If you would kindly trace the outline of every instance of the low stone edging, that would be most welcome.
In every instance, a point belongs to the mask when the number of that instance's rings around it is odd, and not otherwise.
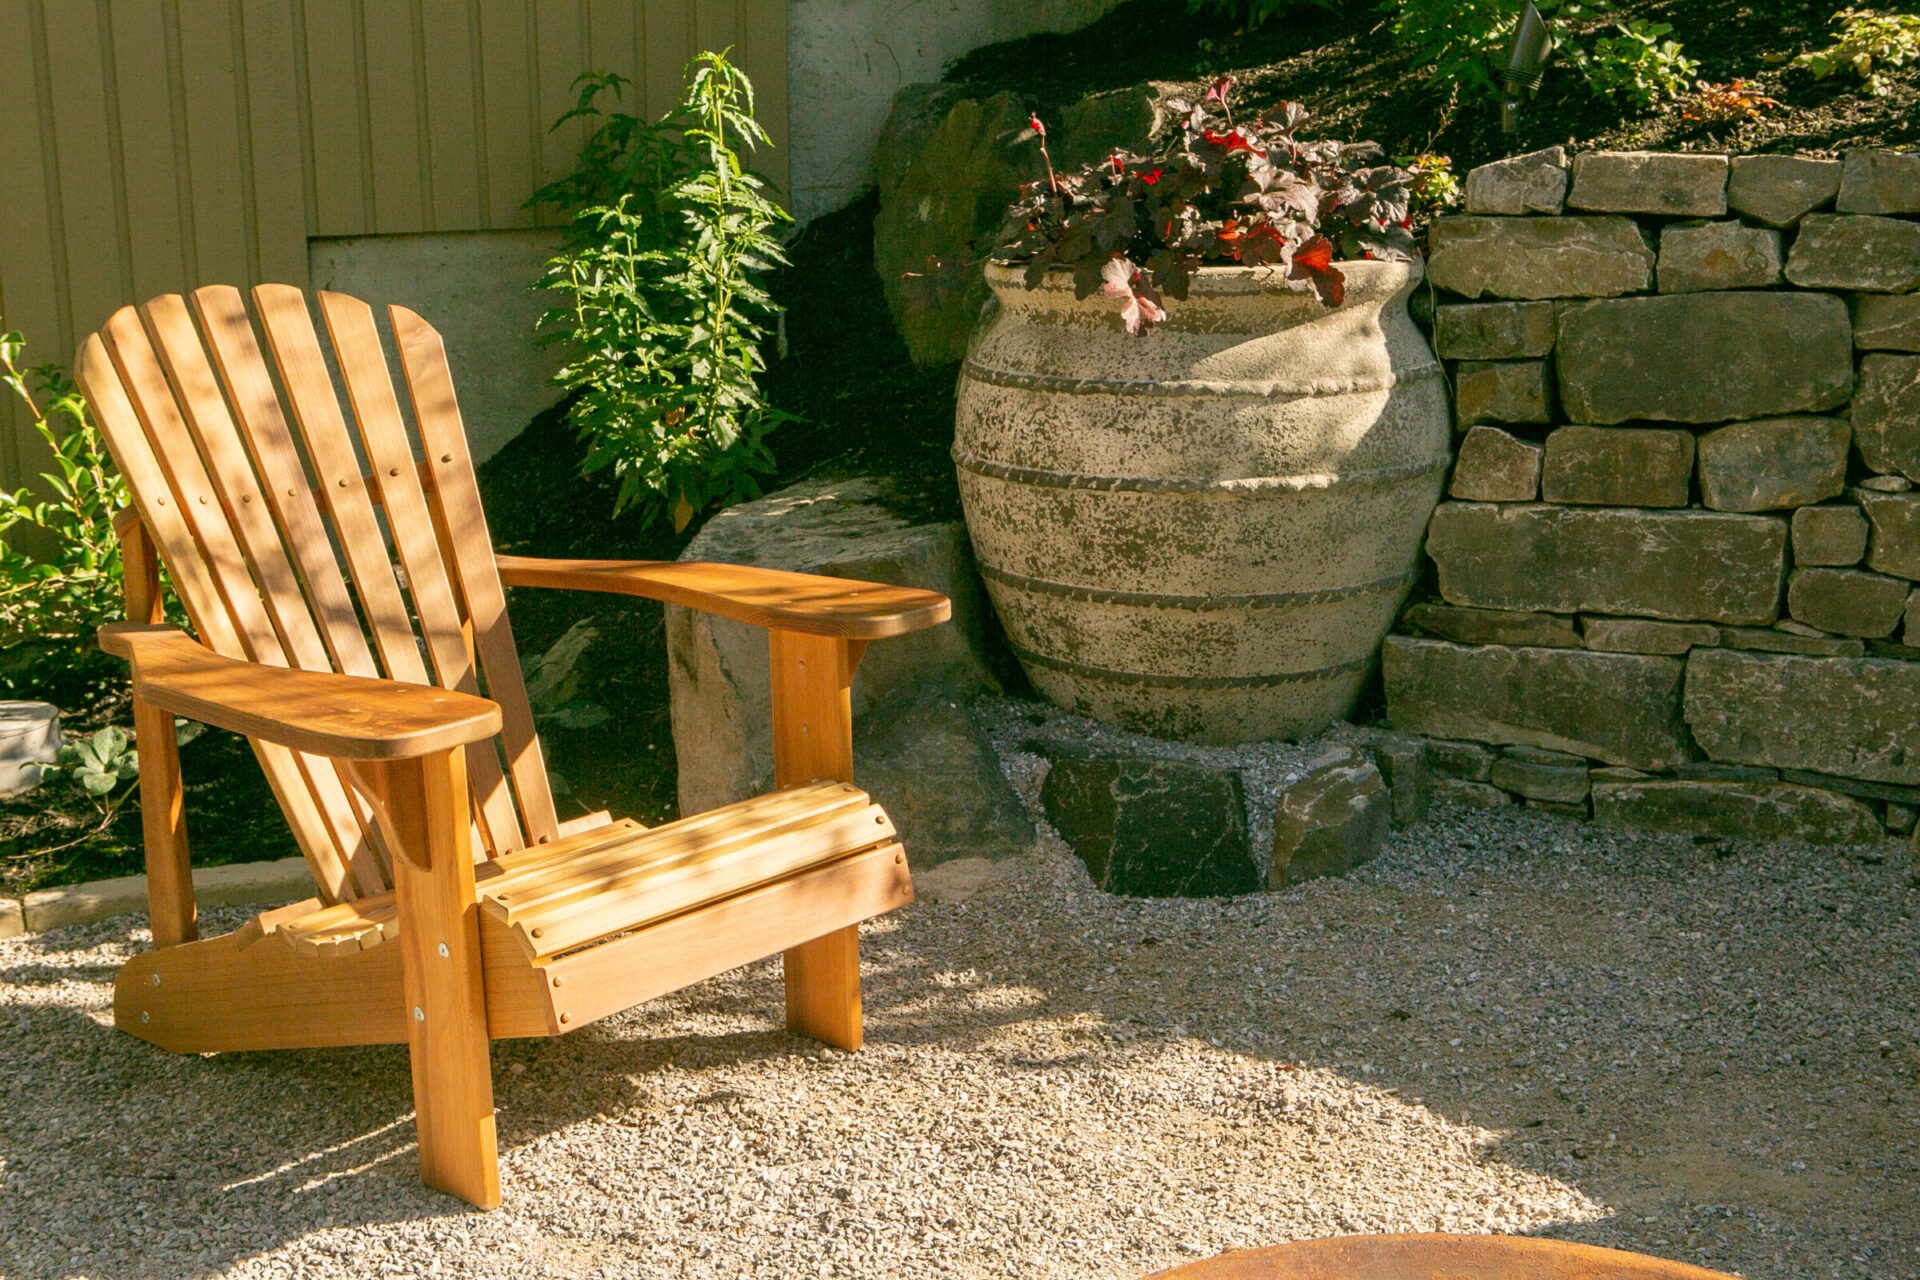
[[[0,939],[147,911],[147,876],[133,875],[33,891],[20,899],[0,898]],[[203,907],[291,901],[312,895],[313,877],[303,858],[293,857],[265,862],[240,863],[195,869],[192,874],[196,902]]]

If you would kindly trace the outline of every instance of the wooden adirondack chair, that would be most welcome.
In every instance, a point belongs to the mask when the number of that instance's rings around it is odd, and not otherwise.
[[[488,1039],[556,1035],[743,963],[783,951],[788,1026],[850,1051],[861,1044],[857,923],[911,900],[908,872],[889,817],[851,784],[850,684],[865,644],[945,621],[949,602],[931,592],[729,565],[494,556],[440,336],[415,313],[388,310],[418,443],[410,435],[370,306],[341,294],[316,295],[352,414],[342,413],[305,294],[291,286],[261,285],[252,294],[270,366],[239,290],[216,286],[122,310],[79,348],[75,372],[134,497],[121,522],[130,622],[102,628],[102,646],[131,661],[154,949],[129,961],[116,981],[115,1024],[170,1051],[197,1052],[407,1042],[426,1182],[485,1208],[500,1201]],[[562,823],[556,814],[505,608],[504,586],[561,588],[653,597],[768,628],[778,791],[649,830],[599,814]],[[173,722],[178,715],[247,734],[319,885],[315,898],[262,914],[234,933],[198,941]],[[199,639],[160,623],[158,564],[163,560]]]

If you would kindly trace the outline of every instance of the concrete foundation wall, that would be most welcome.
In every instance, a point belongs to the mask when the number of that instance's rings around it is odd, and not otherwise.
[[[312,286],[361,297],[383,315],[389,303],[409,307],[435,326],[445,338],[456,390],[475,461],[485,460],[519,433],[535,415],[557,402],[560,392],[550,381],[562,360],[558,349],[534,344],[534,325],[548,303],[545,293],[530,289],[558,244],[558,233],[546,229],[318,239],[309,246]]]
[[[872,182],[872,157],[894,93],[908,83],[939,80],[945,64],[974,48],[1043,31],[1070,31],[1086,25],[1116,6],[1119,0],[884,0],[791,0],[788,9],[791,207],[801,222],[844,205]]]

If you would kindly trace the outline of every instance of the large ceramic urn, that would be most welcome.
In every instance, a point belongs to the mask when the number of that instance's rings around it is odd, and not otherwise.
[[[993,603],[1031,682],[1055,703],[1128,729],[1211,744],[1310,735],[1351,711],[1391,622],[1417,575],[1423,534],[1449,465],[1449,409],[1440,367],[1405,306],[1422,273],[1418,263],[1345,262],[1346,298],[1337,308],[1290,288],[1270,269],[1223,267],[1197,271],[1187,300],[1168,302],[1169,319],[1141,338],[1123,332],[1116,302],[1098,296],[1077,301],[1070,276],[1053,273],[1029,291],[1018,268],[988,267],[994,295],[962,369],[954,453],[968,529]]]

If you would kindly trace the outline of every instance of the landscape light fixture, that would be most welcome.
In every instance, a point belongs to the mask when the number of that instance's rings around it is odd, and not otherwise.
[[[1547,24],[1534,3],[1528,0],[1520,16],[1506,64],[1501,73],[1505,91],[1501,112],[1502,134],[1516,133],[1523,92],[1529,94],[1538,89],[1543,79],[1545,66],[1551,50],[1551,42]]]

